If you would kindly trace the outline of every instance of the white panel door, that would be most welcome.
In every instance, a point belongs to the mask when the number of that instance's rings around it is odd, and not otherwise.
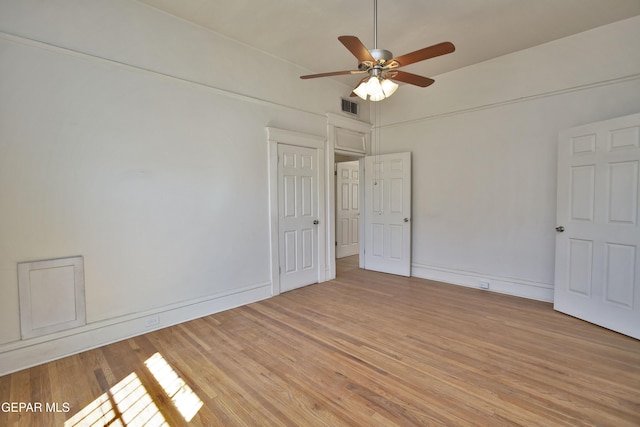
[[[359,161],[338,163],[336,169],[336,258],[340,258],[358,254],[360,249],[359,196]]]
[[[372,156],[365,157],[364,188],[364,214],[364,261],[363,265],[365,269],[406,276],[410,276],[411,245],[411,154],[407,152]]]
[[[639,223],[640,153],[640,114],[637,114],[566,130],[559,135],[557,222],[554,309],[636,338],[640,339],[640,227]]]
[[[278,193],[279,213],[279,242],[280,278],[281,292],[318,282],[318,181],[318,167],[315,149],[282,144],[278,144],[278,175],[279,189]]]

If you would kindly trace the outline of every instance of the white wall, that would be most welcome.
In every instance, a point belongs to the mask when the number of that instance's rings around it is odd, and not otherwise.
[[[1,0],[0,5],[0,253],[0,374],[146,331],[143,317],[159,313],[161,326],[270,296],[266,125],[319,135],[326,134],[326,111],[338,111],[340,98],[351,90],[327,78],[307,83],[297,78],[306,71],[133,1]],[[20,340],[19,311],[16,263],[76,255],[84,255],[87,326],[73,331],[30,340]]]
[[[297,76],[308,72],[131,0],[0,0],[0,374],[146,331],[143,317],[159,313],[161,326],[269,296],[269,251],[265,125],[322,135],[326,132],[326,111],[338,111],[340,98],[351,90],[330,79],[300,81]],[[486,275],[508,292],[546,299],[552,282],[555,202],[555,136],[561,128],[640,111],[640,59],[631,42],[640,39],[638,20],[634,19],[444,75],[428,90],[403,87],[382,105],[382,151],[414,151],[414,274],[468,284]],[[88,326],[67,334],[20,341],[16,263],[72,255],[84,255]]]
[[[557,134],[562,129],[586,123],[634,113],[640,111],[640,52],[634,42],[640,39],[640,16],[439,76],[432,87],[424,89],[405,86],[381,106],[379,136],[380,152],[413,151],[413,275],[476,287],[486,278],[496,291],[550,301],[553,295],[555,235],[556,181],[556,154]]]

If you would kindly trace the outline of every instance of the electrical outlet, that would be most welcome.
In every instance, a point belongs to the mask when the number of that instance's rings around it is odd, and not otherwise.
[[[152,316],[147,318],[145,321],[145,327],[151,327],[159,324],[159,316],[155,315],[157,316]]]
[[[488,281],[481,281],[480,284],[480,288],[483,289],[489,289],[490,285]]]

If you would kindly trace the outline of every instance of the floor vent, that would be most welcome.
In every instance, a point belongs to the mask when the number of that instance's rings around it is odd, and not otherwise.
[[[354,115],[358,115],[359,111],[357,102],[353,102],[346,99],[342,99],[342,106],[341,108],[343,112],[346,112]]]

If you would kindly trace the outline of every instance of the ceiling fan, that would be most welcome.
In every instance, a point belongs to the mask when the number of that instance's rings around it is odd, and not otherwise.
[[[374,49],[368,50],[365,46],[356,36],[346,35],[337,38],[358,60],[358,66],[356,70],[350,70],[330,72],[301,76],[300,79],[307,79],[343,75],[367,74],[354,89],[350,96],[358,96],[365,100],[379,101],[392,95],[399,85],[393,81],[403,82],[421,87],[426,87],[434,83],[434,79],[399,70],[399,68],[421,61],[454,52],[456,47],[450,42],[444,42],[396,57],[390,51],[377,48],[377,0],[374,0]]]

